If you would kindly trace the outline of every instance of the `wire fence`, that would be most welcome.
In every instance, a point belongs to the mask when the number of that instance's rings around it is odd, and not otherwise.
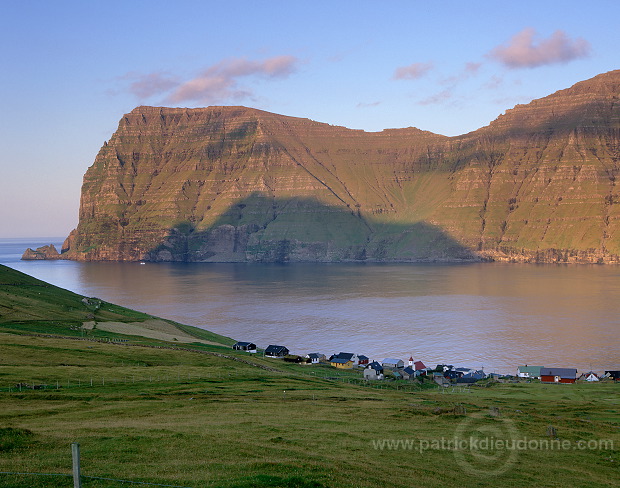
[[[80,475],[81,481],[95,480],[112,481],[119,483],[144,485],[175,488],[194,488],[183,485],[176,485],[147,482],[135,481],[112,478],[84,475]],[[24,472],[20,472],[0,471],[0,475],[25,476],[31,476],[35,477],[39,476],[44,477],[55,477],[74,478],[74,474],[56,473],[46,473]]]

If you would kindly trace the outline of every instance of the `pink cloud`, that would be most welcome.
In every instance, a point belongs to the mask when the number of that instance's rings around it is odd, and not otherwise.
[[[132,82],[128,90],[139,98],[144,99],[165,92],[178,85],[178,81],[166,74],[160,73],[153,73],[145,75],[138,76],[136,80]]]
[[[220,102],[227,99],[238,99],[252,97],[252,90],[241,86],[240,79],[251,77],[269,79],[285,78],[295,72],[299,61],[295,56],[277,56],[260,61],[250,60],[245,58],[229,59],[224,60],[208,68],[195,78],[182,82],[172,76],[160,72],[143,75],[130,74],[125,76],[126,79],[134,79],[128,90],[139,98],[144,99],[154,96],[168,94],[165,102],[174,103],[192,101],[207,103]]]
[[[447,89],[418,102],[418,105],[422,105],[422,106],[438,104],[443,103],[453,98],[453,94],[451,89]]]
[[[513,36],[506,45],[498,46],[487,55],[510,68],[529,68],[558,63],[566,63],[575,59],[588,57],[590,53],[590,44],[582,38],[570,39],[565,32],[558,30],[549,38],[535,41],[536,31],[532,28],[527,28]]]
[[[400,67],[395,70],[393,77],[394,80],[404,79],[413,80],[418,79],[424,76],[434,67],[433,63],[414,63],[408,66]]]
[[[227,59],[208,68],[199,76],[180,85],[168,96],[168,101],[175,103],[190,101],[199,101],[205,103],[210,103],[229,98],[237,99],[251,97],[252,91],[239,87],[239,78],[254,76],[266,78],[286,78],[297,70],[298,59],[293,56],[279,56],[260,61],[254,61],[243,58],[237,59]]]

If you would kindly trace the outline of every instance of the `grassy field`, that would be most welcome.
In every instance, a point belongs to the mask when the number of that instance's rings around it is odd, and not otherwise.
[[[71,474],[70,443],[80,442],[84,476],[192,487],[307,487],[402,486],[404,482],[427,487],[498,486],[562,486],[579,487],[616,486],[620,475],[618,448],[620,444],[620,385],[608,383],[566,385],[498,384],[460,389],[423,388],[397,391],[392,385],[379,389],[323,379],[326,369],[285,364],[281,361],[238,355],[252,364],[204,353],[0,333],[0,472]],[[0,486],[72,486],[70,477],[0,474]],[[481,445],[456,451],[450,447],[455,438],[471,443],[471,437],[515,440],[529,443],[521,450],[488,449]],[[84,486],[103,487],[123,486],[117,481],[83,478]],[[229,349],[212,347],[212,352],[230,355]],[[27,389],[25,384],[47,385],[47,389]],[[557,439],[549,435],[549,425],[554,427]]]
[[[423,487],[616,487],[620,478],[620,385],[608,382],[568,385],[545,385],[538,383],[488,383],[467,388],[439,388],[429,383],[402,388],[403,382],[382,382],[382,389],[358,384],[355,373],[348,372],[335,381],[336,371],[326,366],[302,366],[231,351],[228,344],[179,344],[106,332],[87,340],[52,314],[53,320],[0,321],[0,487],[71,487],[71,442],[80,443],[83,487],[141,486],[135,482],[187,487],[282,487],[313,488],[418,486]],[[33,336],[35,330],[47,332],[75,333],[73,338]],[[125,313],[109,305],[115,322]],[[137,322],[136,312],[126,312],[124,321]],[[497,442],[516,443],[508,450]],[[121,343],[103,341],[112,338],[127,340]],[[104,320],[103,313],[97,312],[96,320]]]

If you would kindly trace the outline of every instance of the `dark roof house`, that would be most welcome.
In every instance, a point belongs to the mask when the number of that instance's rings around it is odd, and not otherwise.
[[[373,361],[367,365],[364,369],[364,379],[371,380],[382,380],[384,377],[384,370],[381,364],[375,361]]]
[[[244,342],[240,341],[235,344],[231,347],[235,350],[239,350],[248,352],[252,353],[256,353],[257,348],[256,344],[249,342]]]
[[[269,345],[265,350],[264,354],[266,357],[281,358],[289,354],[289,350],[286,347],[278,345]]]

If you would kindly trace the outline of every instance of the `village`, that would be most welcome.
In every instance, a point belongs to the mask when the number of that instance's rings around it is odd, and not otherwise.
[[[620,370],[605,370],[604,373],[589,371],[578,375],[577,368],[534,366],[528,365],[518,366],[514,375],[493,373],[486,373],[481,369],[458,367],[448,364],[439,364],[434,368],[429,368],[420,360],[415,360],[412,356],[406,361],[396,358],[386,358],[381,361],[371,361],[369,357],[361,354],[342,352],[329,356],[319,353],[309,353],[303,356],[291,354],[287,347],[279,345],[269,345],[265,350],[259,350],[253,342],[239,341],[231,347],[235,350],[252,354],[262,353],[264,357],[277,359],[302,365],[319,365],[330,366],[338,370],[357,370],[363,373],[364,380],[373,381],[417,381],[431,380],[441,386],[448,386],[452,384],[471,384],[487,379],[522,381],[538,380],[543,383],[571,384],[577,381],[596,382],[603,380],[620,381]]]

